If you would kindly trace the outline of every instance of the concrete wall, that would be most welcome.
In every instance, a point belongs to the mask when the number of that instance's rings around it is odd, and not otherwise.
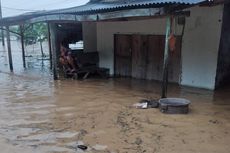
[[[97,48],[100,54],[100,66],[110,68],[110,73],[113,74],[114,72],[114,34],[119,34],[117,33],[126,34],[164,34],[165,32],[165,19],[156,19],[152,20],[146,20],[136,21],[116,22],[101,22],[97,24]]]
[[[187,18],[186,24],[185,33],[182,46],[182,77],[181,84],[196,87],[211,89],[215,89],[215,81],[217,65],[218,50],[219,46],[221,29],[222,24],[220,20],[222,19],[223,10],[223,6],[218,6],[214,7],[202,7],[198,8],[198,7],[192,9],[191,13],[191,17]]]
[[[230,79],[229,81],[230,75],[230,4],[226,4],[224,7],[223,22],[222,28],[220,45],[219,50],[218,64],[216,82],[216,86],[217,88],[223,85],[230,83]]]
[[[95,22],[84,22],[82,25],[83,36],[84,46],[84,52],[92,52],[97,51],[97,26]]]
[[[218,21],[222,18],[222,14],[223,6],[217,6],[215,7],[196,7],[191,9],[191,16],[186,20],[186,24],[185,33],[182,44],[182,69],[181,84],[190,86],[210,89],[214,89],[215,83],[217,60],[218,49],[220,37],[221,27],[222,23]],[[115,22],[101,22],[97,23],[97,49],[100,54],[100,66],[110,68],[110,73],[113,74],[114,72],[114,59],[113,55],[114,49],[114,34],[132,34],[136,33],[141,34],[158,34],[162,35],[165,34],[165,19],[152,19],[150,20],[133,21]],[[177,35],[181,33],[181,26],[178,25],[176,31]]]

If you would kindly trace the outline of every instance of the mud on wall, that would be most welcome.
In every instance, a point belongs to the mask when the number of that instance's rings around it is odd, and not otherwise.
[[[223,6],[216,6],[214,7],[197,7],[191,8],[191,16],[186,19],[185,34],[183,38],[182,45],[182,69],[181,80],[180,84],[190,86],[209,89],[214,89],[215,85],[215,81],[217,64],[217,59],[219,43],[220,39],[221,27],[222,23],[218,20],[222,19]],[[112,75],[114,72],[114,34],[157,34],[161,35],[165,34],[165,18],[162,19],[158,18],[156,19],[135,21],[113,22],[101,22],[97,23],[97,50],[99,51],[100,59],[100,66],[109,68]],[[176,34],[180,35],[182,26],[178,26],[176,30]]]
[[[224,8],[223,19],[222,29],[221,36],[220,44],[219,49],[218,63],[217,68],[216,85],[217,88],[230,82],[229,77],[230,79],[230,4],[225,4]]]

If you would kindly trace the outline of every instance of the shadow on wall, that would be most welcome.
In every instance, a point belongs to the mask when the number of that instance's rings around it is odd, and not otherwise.
[[[230,3],[226,3],[224,7],[223,19],[222,26],[221,38],[220,42],[218,60],[217,70],[216,83],[216,88],[221,88],[219,87],[225,86],[230,84],[230,46],[230,8]]]

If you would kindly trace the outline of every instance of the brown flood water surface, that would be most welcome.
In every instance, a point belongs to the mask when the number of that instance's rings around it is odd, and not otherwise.
[[[181,88],[175,85],[169,85],[169,97],[183,97],[191,100],[191,112],[187,115],[168,115],[160,113],[158,109],[147,109],[143,110],[130,107],[135,103],[144,98],[160,98],[160,84],[156,82],[131,79],[90,79],[82,81],[72,80],[65,80],[53,81],[48,69],[42,69],[35,67],[32,69],[11,73],[4,69],[0,69],[0,148],[2,153],[16,153],[20,152],[27,153],[72,153],[83,152],[75,147],[79,144],[86,144],[89,148],[84,152],[101,153],[164,153],[230,153],[230,105],[227,105],[230,97],[229,92],[214,95],[211,91],[189,88]],[[217,105],[219,102],[224,105]]]

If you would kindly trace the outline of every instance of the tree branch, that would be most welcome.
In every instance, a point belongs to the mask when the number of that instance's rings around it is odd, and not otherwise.
[[[9,30],[10,33],[13,33],[17,35],[21,36],[21,34],[14,31]],[[0,26],[0,30],[8,31],[4,28],[1,28]]]

